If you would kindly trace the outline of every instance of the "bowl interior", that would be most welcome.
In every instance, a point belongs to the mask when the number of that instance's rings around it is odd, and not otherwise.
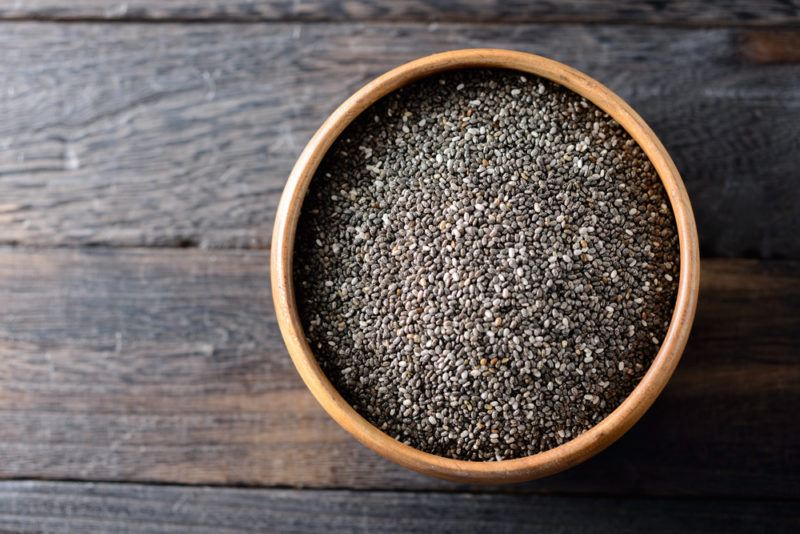
[[[279,326],[293,361],[305,383],[326,411],[344,428],[365,445],[387,458],[409,468],[432,476],[465,482],[484,483],[513,482],[537,478],[557,472],[582,461],[608,446],[632,426],[649,407],[666,384],[679,360],[687,340],[695,312],[699,281],[698,239],[691,206],[679,173],[664,147],[643,120],[620,98],[600,83],[565,65],[536,55],[503,50],[473,49],[436,54],[403,65],[370,82],[335,110],[310,140],[293,168],[279,205],[272,240],[271,271],[273,294]],[[339,135],[358,115],[385,95],[416,80],[448,70],[469,68],[497,68],[515,70],[549,79],[581,95],[614,118],[642,148],[660,177],[670,202],[678,232],[680,251],[680,277],[675,305],[667,333],[653,362],[639,383],[625,400],[607,417],[584,433],[555,448],[523,458],[488,462],[458,460],[429,454],[401,443],[376,428],[353,409],[336,390],[324,374],[306,340],[296,304],[292,276],[292,259],[296,229],[305,194],[323,157]]]

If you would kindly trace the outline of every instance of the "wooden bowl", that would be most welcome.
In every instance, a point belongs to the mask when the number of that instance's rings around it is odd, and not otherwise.
[[[492,49],[467,49],[431,55],[400,66],[374,80],[355,93],[328,117],[306,146],[291,172],[278,208],[272,241],[271,260],[271,282],[278,323],[294,364],[308,388],[331,417],[363,444],[386,458],[413,470],[436,477],[468,483],[505,483],[531,480],[558,472],[589,458],[615,441],[635,423],[651,405],[669,380],[683,352],[695,314],[699,283],[698,238],[692,209],[681,178],[672,160],[659,140],[638,114],[619,97],[603,85],[582,73],[555,61],[527,53]],[[662,180],[674,213],[680,243],[680,278],[676,302],[667,334],[652,364],[640,382],[622,404],[603,420],[581,435],[555,448],[523,458],[490,462],[462,461],[430,454],[401,443],[375,427],[355,411],[340,395],[325,375],[306,340],[296,304],[292,275],[293,249],[296,229],[306,191],[324,155],[344,129],[362,112],[385,95],[416,80],[445,71],[466,68],[496,68],[511,69],[549,79],[581,95],[602,109],[622,125],[648,156]]]

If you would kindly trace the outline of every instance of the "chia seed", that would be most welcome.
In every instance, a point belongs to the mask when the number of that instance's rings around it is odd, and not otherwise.
[[[299,221],[294,260],[297,301],[307,339],[327,376],[347,401],[365,418],[391,436],[420,450],[452,458],[485,461],[517,458],[537,453],[567,442],[601,421],[629,395],[654,359],[668,326],[678,285],[678,240],[673,216],[662,184],[643,151],[613,119],[577,94],[541,78],[502,70],[463,70],[427,78],[392,93],[368,109],[346,129],[326,155],[313,180]]]

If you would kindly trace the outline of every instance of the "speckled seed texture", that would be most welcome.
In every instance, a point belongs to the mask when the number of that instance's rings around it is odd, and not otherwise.
[[[300,217],[294,262],[294,281],[306,336],[328,378],[361,415],[391,436],[423,451],[462,460],[489,461],[524,457],[559,445],[586,431],[616,408],[634,388],[651,363],[665,335],[675,301],[678,273],[678,242],[674,220],[661,182],[642,150],[616,122],[582,97],[548,81],[504,70],[465,70],[431,77],[393,93],[367,110],[345,131],[326,156],[314,178]]]

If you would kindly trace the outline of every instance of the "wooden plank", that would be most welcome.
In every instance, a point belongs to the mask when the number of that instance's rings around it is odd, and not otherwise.
[[[140,25],[7,23],[0,35],[0,186],[0,243],[45,245],[88,244],[139,246],[267,247],[276,203],[288,172],[307,139],[330,111],[367,80],[409,59],[447,49],[480,46],[530,50],[564,61],[592,74],[625,97],[649,121],[673,155],[684,176],[696,211],[704,255],[800,258],[800,181],[794,179],[800,166],[800,63],[753,63],[753,33],[727,29],[686,29],[631,26],[403,24]]]
[[[331,487],[417,489],[456,488],[451,484],[422,477],[383,460],[359,445],[327,417],[300,382],[280,341],[270,303],[267,254],[260,252],[147,249],[6,249],[0,252],[0,424],[0,477]],[[800,435],[795,430],[800,394],[800,262],[704,261],[699,315],[684,360],[663,396],[633,430],[609,450],[578,468],[545,480],[513,487],[508,491],[660,495],[711,495],[800,498]]]
[[[710,24],[764,25],[769,24],[797,24],[800,19],[800,5],[794,1],[767,0],[756,3],[745,0],[718,0],[705,2],[698,0],[678,0],[619,2],[611,0],[572,0],[556,2],[512,0],[508,1],[450,0],[425,1],[421,0],[396,0],[389,2],[374,0],[358,0],[343,2],[332,0],[315,0],[296,2],[277,0],[259,0],[244,2],[237,0],[218,0],[203,2],[191,0],[171,0],[165,3],[154,0],[131,0],[124,2],[107,2],[100,0],[28,0],[22,2],[0,1],[0,18],[15,19],[72,20],[170,20],[193,21],[209,20],[246,21],[381,21],[554,22],[618,22],[687,24],[691,25]]]
[[[678,533],[796,532],[800,525],[796,502],[595,498],[586,497],[491,495],[456,493],[415,493],[213,488],[19,481],[0,483],[0,519],[5,529],[15,532],[40,532],[111,531],[120,533],[223,532],[333,532],[436,533],[507,532],[556,533],[579,532],[590,534],[647,532]]]

